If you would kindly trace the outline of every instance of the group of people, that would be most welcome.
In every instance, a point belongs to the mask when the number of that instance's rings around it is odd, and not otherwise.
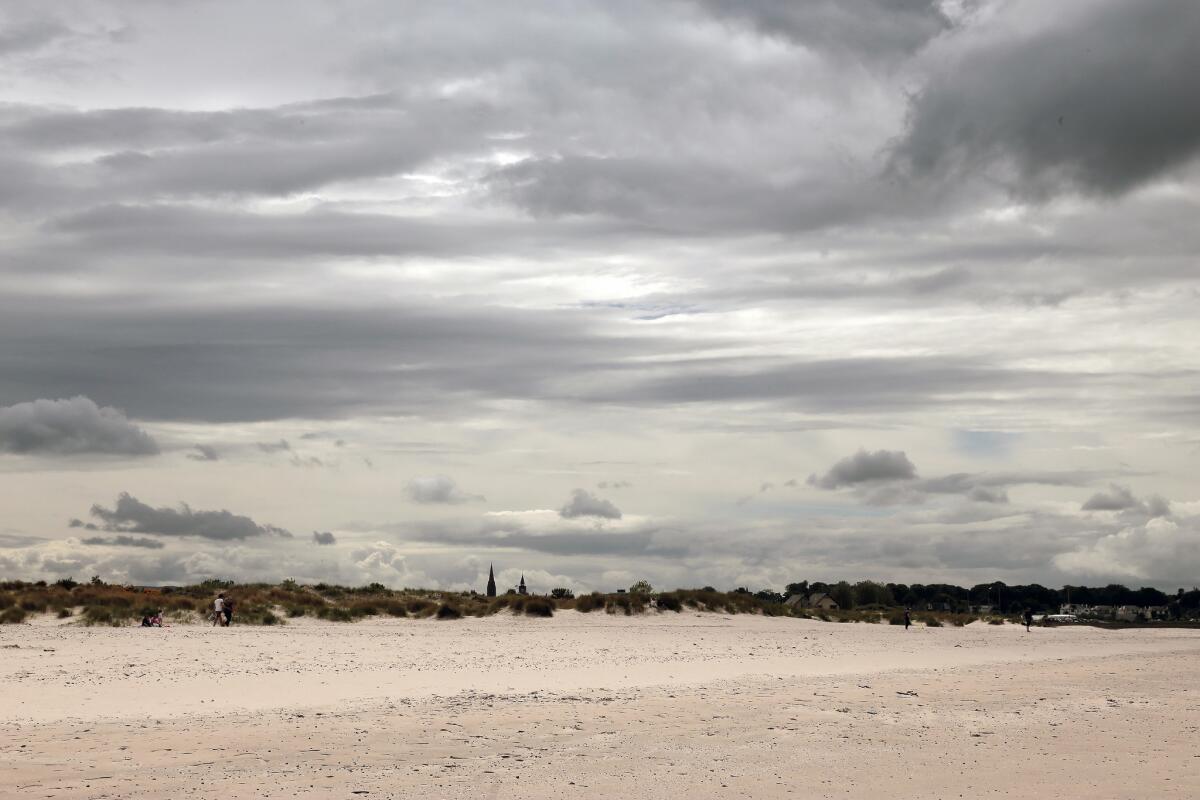
[[[218,595],[214,602],[213,613],[211,618],[213,622],[213,626],[220,626],[225,627],[232,624],[234,608],[234,602],[232,598],[226,598],[223,593]]]
[[[161,609],[149,614],[144,615],[141,621],[141,627],[163,627],[163,620],[162,618],[163,612]]]

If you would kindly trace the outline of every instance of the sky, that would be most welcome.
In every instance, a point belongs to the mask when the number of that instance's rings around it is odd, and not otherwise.
[[[781,588],[794,580],[1151,585],[1170,591],[1200,582],[1200,268],[1199,5],[1191,0],[810,0],[563,0],[512,5],[494,2],[11,0],[0,7],[0,577],[176,584],[213,577],[482,590],[491,563],[502,589],[524,576],[532,589],[612,590],[646,578],[656,587]]]

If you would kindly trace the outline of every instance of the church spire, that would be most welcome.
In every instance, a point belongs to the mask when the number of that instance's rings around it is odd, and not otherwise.
[[[496,597],[496,582],[495,582],[493,566],[490,563],[489,568],[489,576],[486,591],[486,597]]]

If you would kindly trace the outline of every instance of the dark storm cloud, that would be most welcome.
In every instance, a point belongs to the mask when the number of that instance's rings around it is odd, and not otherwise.
[[[766,35],[780,37],[812,48],[868,60],[906,55],[924,46],[928,41],[949,28],[951,23],[936,0],[810,0],[806,3],[787,0],[696,0],[697,4],[719,17],[747,24]]]
[[[234,514],[226,510],[212,511],[197,511],[182,503],[178,508],[163,507],[154,508],[123,492],[112,509],[97,504],[92,507],[91,515],[100,520],[104,530],[174,536],[190,536],[223,541],[244,539],[262,536],[292,536],[289,532],[271,525],[261,525],[248,517]]]
[[[315,545],[332,545],[336,544],[336,537],[332,532],[324,531],[326,532],[312,531],[312,540]]]
[[[156,455],[160,449],[153,437],[128,419],[122,411],[111,407],[100,407],[87,396],[76,396],[69,399],[40,399],[0,408],[0,452],[24,454],[73,455],[95,454],[139,456]]]
[[[1055,7],[1055,22],[1028,31],[1006,30],[1008,20],[1021,21],[1016,15],[1047,16],[1049,7],[1038,3],[1013,3],[1003,10],[991,29],[968,39],[966,45],[949,55],[913,100],[909,128],[894,151],[895,167],[920,175],[949,175],[983,171],[996,166],[1013,168],[1018,192],[1047,196],[1069,186],[1106,194],[1119,194],[1193,157],[1200,149],[1200,104],[1195,103],[1195,75],[1200,73],[1200,49],[1194,45],[1200,33],[1200,6],[1191,0],[1150,0],[1134,3],[1109,1]]]
[[[622,519],[622,513],[612,502],[598,497],[583,489],[576,488],[566,504],[559,510],[559,515],[564,518],[594,517],[612,519]]]
[[[872,482],[910,479],[916,477],[916,468],[903,451],[880,450],[872,452],[860,450],[858,452],[835,463],[824,476],[811,475],[808,479],[808,484],[822,488],[832,489]]]
[[[148,549],[162,549],[165,545],[160,541],[143,537],[121,536],[113,537],[95,537],[80,539],[82,544],[92,546],[129,547]]]
[[[357,308],[261,308],[220,310],[111,306],[104,303],[36,304],[0,299],[0,336],[7,344],[0,351],[0,402],[15,402],[34,387],[81,391],[116,402],[144,417],[218,421],[341,416],[369,408],[452,413],[447,397],[456,397],[465,405],[497,397],[544,397],[552,393],[551,382],[648,347],[657,352],[682,350],[688,344],[615,330],[598,314],[521,309],[394,306]]]

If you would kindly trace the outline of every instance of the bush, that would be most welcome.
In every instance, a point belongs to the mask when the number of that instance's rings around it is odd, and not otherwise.
[[[433,615],[439,606],[431,601],[422,599],[411,599],[406,605],[407,612],[414,617],[425,618]]]
[[[13,607],[0,612],[0,624],[18,624],[24,622],[26,615],[25,611],[17,607]]]
[[[571,590],[564,588],[555,588],[551,590],[551,597],[555,599],[572,599],[575,595]]]
[[[73,615],[73,611],[69,608],[63,607],[58,610],[57,614],[57,618],[62,619],[69,618]]]
[[[354,621],[355,617],[348,609],[335,606],[323,606],[317,612],[317,616],[322,619],[338,622],[350,622]]]
[[[932,616],[928,616],[923,619],[924,623],[927,627],[943,627],[943,623],[937,618]]]
[[[83,610],[83,621],[86,626],[104,626],[121,627],[129,618],[128,611],[123,611],[107,606],[88,605]]]
[[[555,606],[551,600],[541,597],[535,597],[527,600],[524,605],[524,612],[527,616],[544,617],[553,617]]]
[[[901,626],[905,624],[905,616],[903,612],[894,612],[888,618],[889,625],[896,625]]]
[[[448,603],[443,603],[437,608],[436,617],[439,620],[453,620],[462,618],[462,612],[455,606]]]
[[[659,609],[673,611],[678,613],[682,611],[682,602],[678,594],[663,594],[658,597],[657,601]]]
[[[263,625],[270,626],[281,624],[282,620],[270,610],[263,610],[259,618],[259,623]]]
[[[80,584],[74,581],[71,577],[61,579],[55,582],[54,586],[70,591]]]
[[[579,596],[575,601],[575,610],[585,613],[604,608],[606,604],[605,597],[598,593],[594,592],[590,594]]]

